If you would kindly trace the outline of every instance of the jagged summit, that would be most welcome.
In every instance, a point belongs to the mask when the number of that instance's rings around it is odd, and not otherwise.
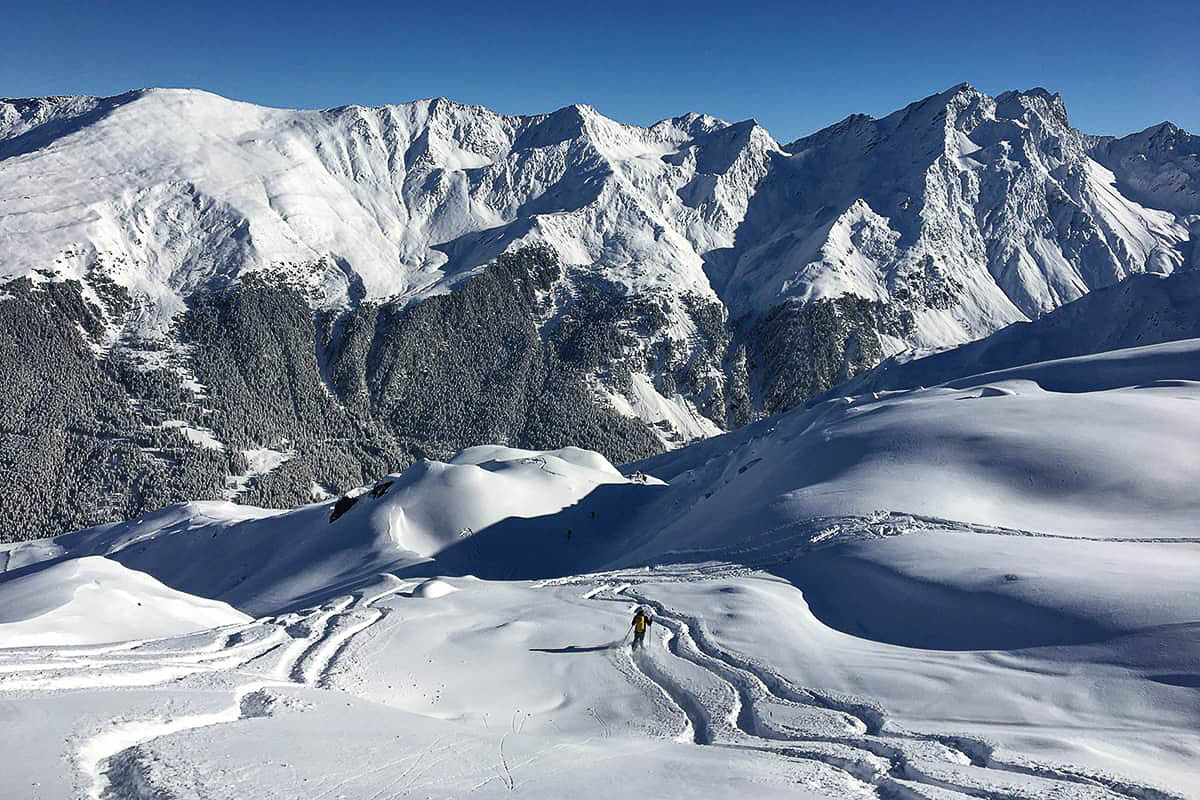
[[[705,132],[728,125],[725,121],[704,113],[690,111],[685,114],[669,118],[665,118],[651,125],[651,129],[659,128],[660,126],[671,127],[697,134]]]
[[[1064,128],[1069,126],[1066,108],[1060,94],[1038,87],[1033,89],[1022,91],[1013,90],[997,96],[996,101],[998,114],[1014,119],[1019,119],[1032,112],[1041,116],[1048,116]]]
[[[1010,90],[996,96],[997,102],[1010,98],[1016,98],[1037,99],[1052,105],[1056,104],[1061,105],[1062,101],[1061,94],[1039,86],[1024,90]]]

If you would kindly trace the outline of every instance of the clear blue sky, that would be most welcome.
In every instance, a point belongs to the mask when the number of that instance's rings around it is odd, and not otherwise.
[[[1039,85],[1063,93],[1073,124],[1087,132],[1124,134],[1167,119],[1200,132],[1200,46],[1194,2],[1033,2],[965,3],[837,2],[808,6],[793,2],[585,3],[561,2],[278,2],[74,2],[18,0],[0,15],[0,95],[113,94],[143,86],[199,87],[235,98],[284,107],[325,107],[352,103],[379,104],[442,95],[509,113],[536,113],[582,101],[621,121],[645,123],[694,109],[732,120],[756,117],[780,140],[788,141],[857,112],[879,115],[963,81],[990,93]]]

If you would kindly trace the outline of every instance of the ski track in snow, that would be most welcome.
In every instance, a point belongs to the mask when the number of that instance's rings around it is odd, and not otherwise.
[[[972,523],[921,515],[881,511],[870,517],[851,516],[807,519],[783,524],[746,538],[742,545],[671,551],[663,554],[659,563],[673,563],[683,559],[694,560],[705,557],[714,562],[727,561],[732,569],[752,570],[781,563],[816,548],[846,541],[851,538],[875,538],[900,535],[923,530],[943,532],[948,534],[965,533],[1104,543],[1199,544],[1195,538],[1161,537],[1091,537],[1048,533]]]
[[[790,762],[831,771],[847,789],[847,796],[937,800],[967,797],[1004,800],[1181,800],[1177,794],[1076,767],[1038,762],[999,752],[990,742],[968,735],[919,733],[898,727],[876,703],[838,693],[797,685],[754,658],[733,652],[716,642],[701,619],[646,596],[638,587],[647,583],[691,582],[736,577],[848,538],[890,536],[920,529],[1035,537],[1042,534],[881,511],[873,516],[811,520],[764,532],[736,546],[671,554],[675,563],[532,582],[534,588],[589,587],[573,597],[577,604],[633,601],[653,609],[665,632],[662,647],[651,645],[626,657],[631,668],[680,713],[681,725],[675,740],[702,746],[762,752]],[[0,692],[73,688],[153,686],[205,673],[244,674],[254,679],[231,687],[230,703],[202,713],[121,720],[77,744],[76,760],[90,799],[157,796],[145,773],[146,744],[168,735],[271,714],[272,689],[304,687],[328,690],[333,669],[353,639],[388,615],[374,604],[416,585],[387,575],[388,586],[345,595],[309,609],[182,637],[75,648],[29,648],[0,654]],[[589,709],[603,737],[612,735],[612,724]],[[181,640],[195,640],[194,647],[180,649]]]
[[[663,648],[647,647],[630,655],[631,662],[679,711],[685,722],[677,740],[706,746],[763,751],[794,761],[819,762],[844,774],[848,784],[865,797],[940,800],[969,797],[991,800],[1032,800],[1049,797],[1084,800],[1180,800],[1180,795],[1072,767],[1000,758],[992,744],[967,735],[930,735],[904,730],[889,721],[884,711],[873,703],[836,693],[798,686],[754,660],[731,652],[713,642],[701,620],[642,595],[630,582],[614,584],[613,579],[631,578],[636,582],[664,580],[703,580],[730,574],[722,569],[699,571],[693,569],[682,575],[609,574],[580,599],[622,602],[634,601],[655,610],[655,620],[667,629]],[[697,692],[697,667],[709,679]],[[581,583],[582,578],[561,583]]]
[[[79,769],[89,786],[87,797],[98,800],[116,797],[158,796],[146,783],[139,767],[142,746],[153,740],[179,732],[269,715],[270,689],[303,686],[326,689],[331,669],[352,638],[381,620],[387,612],[373,607],[376,603],[409,587],[393,577],[394,585],[368,597],[364,594],[344,596],[317,608],[278,617],[268,617],[234,628],[207,632],[221,634],[211,642],[184,653],[166,654],[147,653],[147,658],[96,659],[109,652],[126,654],[155,643],[137,642],[80,651],[91,658],[73,660],[69,651],[55,653],[63,661],[49,660],[41,664],[14,666],[11,670],[44,668],[69,675],[47,678],[39,685],[3,680],[4,665],[0,663],[0,689],[54,689],[72,686],[69,672],[91,672],[91,686],[146,686],[176,680],[204,671],[255,669],[255,663],[276,652],[279,657],[266,676],[234,687],[231,704],[215,711],[181,716],[121,721],[82,742],[76,754]],[[147,679],[134,683],[123,682],[124,668],[139,664],[153,664],[152,669],[132,672]],[[268,628],[268,632],[247,643],[240,642],[242,636]],[[180,672],[170,672],[174,664],[190,664]]]
[[[908,514],[880,511],[868,517],[817,518],[789,523],[753,536],[734,547],[701,548],[664,554],[656,565],[538,581],[536,587],[591,585],[578,600],[633,602],[652,608],[666,631],[663,648],[645,649],[630,655],[630,661],[681,713],[684,729],[676,739],[701,745],[759,750],[796,760],[818,761],[846,773],[863,795],[885,799],[982,797],[988,800],[1032,800],[1049,797],[1076,800],[1183,800],[1181,795],[1091,770],[998,754],[996,745],[969,735],[931,735],[905,730],[890,721],[882,708],[868,700],[796,685],[758,661],[731,652],[714,642],[700,619],[646,597],[635,588],[640,584],[702,581],[750,575],[766,567],[780,565],[812,551],[857,538],[879,538],[926,530],[952,535],[964,533],[1106,542],[1129,542],[1197,545],[1196,540],[1169,538],[1093,538],[1052,534]],[[694,676],[685,673],[698,667],[711,677],[698,693]],[[780,723],[778,716],[797,718],[801,724]],[[665,664],[656,653],[664,652],[671,657]],[[830,723],[844,728],[831,733]]]

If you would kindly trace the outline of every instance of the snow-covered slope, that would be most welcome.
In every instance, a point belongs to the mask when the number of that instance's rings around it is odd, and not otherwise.
[[[221,503],[178,505],[145,518],[4,548],[0,597],[18,597],[34,583],[50,594],[73,591],[78,568],[101,566],[119,590],[151,577],[174,591],[225,602],[256,618],[165,640],[131,614],[119,645],[71,647],[78,632],[107,619],[105,607],[46,623],[36,648],[0,649],[0,690],[13,721],[0,736],[11,759],[0,779],[5,796],[368,796],[392,792],[607,796],[614,781],[647,796],[961,797],[1101,800],[1198,797],[1197,627],[1194,582],[1200,562],[1195,486],[1200,477],[1200,339],[1019,366],[932,389],[828,400],[649,460],[624,477],[597,455],[579,450],[535,453],[496,446],[470,449],[448,463],[424,462],[336,501],[279,512]],[[621,640],[637,603],[655,614],[648,648],[631,654]]]
[[[1032,322],[1016,323],[980,340],[917,358],[893,357],[829,391],[830,396],[849,396],[883,391],[939,385],[958,378],[1034,363],[1126,348],[1200,337],[1200,272],[1190,270],[1164,276],[1150,274],[1133,276],[1112,287],[1097,290]]]
[[[663,538],[724,541],[732,530],[775,530],[798,519],[869,514],[881,510],[1089,538],[1161,536],[1196,537],[1200,503],[1186,487],[1200,478],[1193,449],[1200,435],[1194,400],[1200,375],[1200,338],[1029,365],[955,379],[947,386],[903,392],[837,397],[637,465],[679,487],[681,482],[695,486],[696,495],[679,503],[678,511],[655,518]],[[1154,533],[1145,533],[1142,524],[1150,519]]]
[[[593,495],[612,496],[605,504],[617,504],[617,498],[646,489],[643,484],[629,485],[625,478],[597,454],[576,449],[539,453],[494,446],[468,448],[448,463],[425,461],[346,496],[347,507],[334,515],[331,503],[316,504],[285,512],[274,512],[222,502],[204,502],[173,506],[131,522],[102,526],[48,540],[13,546],[7,551],[9,571],[65,556],[96,555],[154,577],[183,592],[222,600],[255,614],[275,612],[329,593],[333,587],[351,588],[377,574],[438,556],[462,564],[458,551],[472,552],[471,571],[502,570],[511,564],[481,562],[471,538],[486,530],[485,540],[503,536],[509,563],[521,559],[510,537],[493,531],[529,518],[554,517],[553,532],[545,535],[559,549],[568,526],[566,509]],[[596,544],[583,535],[576,548],[593,557]],[[541,528],[535,522],[521,535],[539,540]]]
[[[103,557],[83,556],[52,565],[34,573],[5,582],[0,593],[0,647],[92,644],[140,638],[177,636],[195,631],[248,622],[251,618],[222,602],[186,594],[170,588],[146,574],[131,570]]]
[[[1183,216],[1200,214],[1200,138],[1168,122],[1164,122],[1137,133],[1119,138],[1095,136],[1090,149],[1091,156],[1112,170],[1117,177],[1120,190],[1127,196],[1153,207],[1168,210]]]

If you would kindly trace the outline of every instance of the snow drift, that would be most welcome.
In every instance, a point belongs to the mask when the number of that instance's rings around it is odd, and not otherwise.
[[[655,487],[627,480],[599,455],[574,448],[538,453],[497,446],[481,446],[463,451],[450,463],[422,461],[400,475],[389,476],[349,494],[338,502],[324,502],[280,513],[222,502],[198,502],[174,506],[126,523],[107,525],[47,540],[6,546],[8,571],[27,575],[41,565],[82,556],[104,556],[107,561],[149,574],[180,591],[220,600],[254,615],[274,613],[318,600],[333,591],[350,590],[382,573],[437,560],[441,569],[495,575],[508,570],[565,570],[568,561],[595,558],[613,547],[606,529],[625,513],[622,502],[655,493]],[[579,535],[568,540],[565,533],[574,525]],[[595,522],[597,511],[605,529]],[[340,502],[344,509],[334,517]]]
[[[130,569],[104,557],[84,556],[53,564],[44,569],[0,583],[0,648],[12,647],[80,645],[172,636],[251,621],[250,617],[219,601],[187,594],[167,587],[149,575]]]

